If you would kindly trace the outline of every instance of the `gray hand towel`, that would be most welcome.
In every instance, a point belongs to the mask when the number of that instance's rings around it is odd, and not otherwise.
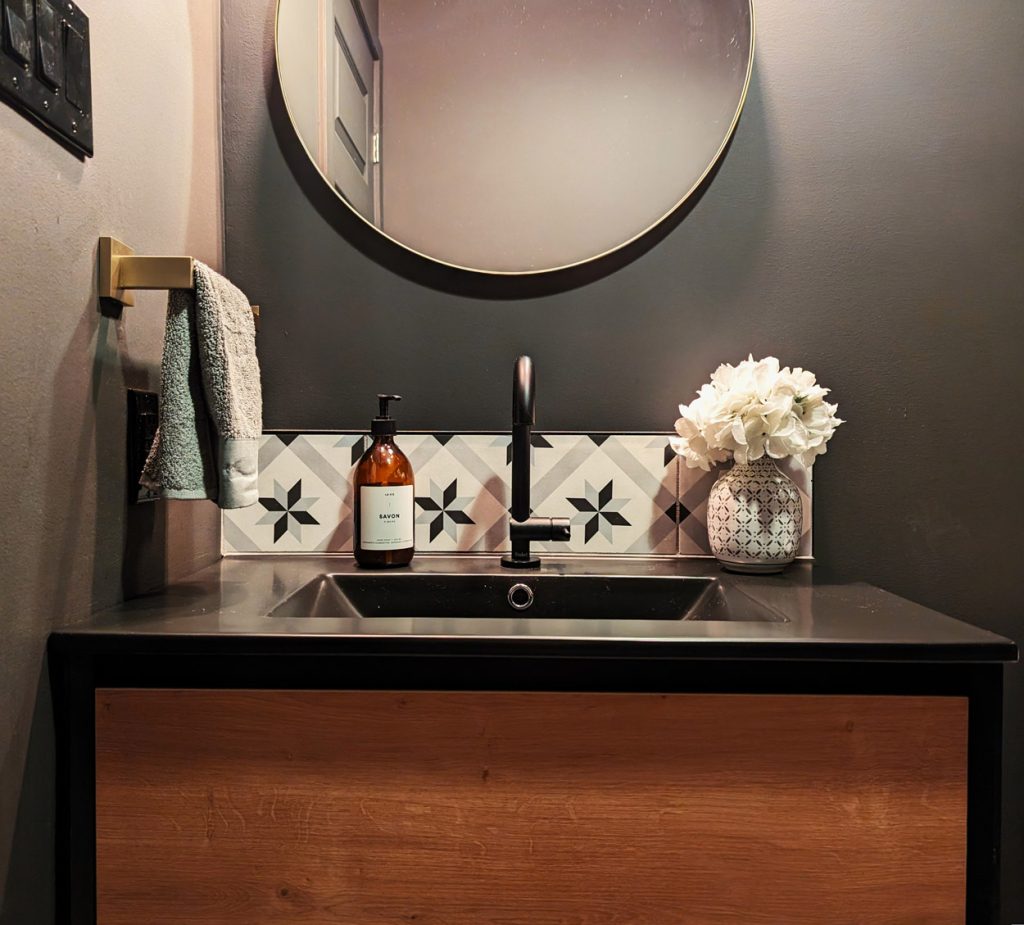
[[[195,261],[194,290],[172,290],[169,295],[163,358],[159,429],[140,482],[168,499],[213,499],[224,509],[247,507],[257,501],[258,448],[262,427],[262,404],[258,362],[255,351],[255,327],[249,301],[239,289],[209,267]]]

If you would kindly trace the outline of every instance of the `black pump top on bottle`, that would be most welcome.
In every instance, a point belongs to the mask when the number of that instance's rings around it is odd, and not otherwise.
[[[371,420],[371,435],[375,437],[382,436],[392,436],[396,434],[397,430],[395,421],[389,414],[388,403],[394,401],[400,401],[402,396],[390,394],[378,394],[379,408],[379,415]]]

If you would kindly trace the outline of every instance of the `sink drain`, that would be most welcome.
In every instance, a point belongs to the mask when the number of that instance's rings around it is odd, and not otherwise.
[[[534,592],[528,585],[521,583],[516,583],[510,587],[507,597],[508,602],[513,609],[522,611],[528,608],[533,604],[534,598]]]

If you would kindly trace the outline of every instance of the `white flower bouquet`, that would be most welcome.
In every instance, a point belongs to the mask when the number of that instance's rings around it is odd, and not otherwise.
[[[680,416],[675,425],[678,437],[669,438],[673,449],[683,457],[688,467],[709,471],[711,465],[732,459],[743,466],[766,456],[774,459],[797,457],[805,467],[811,467],[815,457],[826,452],[826,444],[842,421],[836,416],[837,406],[824,400],[830,391],[819,386],[813,373],[800,368],[781,367],[778,359],[769,356],[756,362],[751,355],[736,366],[723,363],[699,390],[697,398],[688,405],[680,405]]]

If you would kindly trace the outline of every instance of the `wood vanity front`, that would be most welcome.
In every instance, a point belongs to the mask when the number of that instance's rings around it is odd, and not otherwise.
[[[290,923],[361,925],[671,925],[886,923],[949,925],[966,921],[968,867],[968,697],[960,696],[794,693],[715,693],[490,691],[95,688],[95,911],[99,925]]]

